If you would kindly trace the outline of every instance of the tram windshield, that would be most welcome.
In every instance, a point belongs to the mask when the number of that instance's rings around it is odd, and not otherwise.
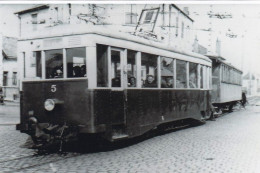
[[[45,51],[46,67],[46,79],[55,78],[62,78],[63,76],[63,53],[62,49],[59,49],[55,50],[51,50]]]
[[[66,53],[67,59],[66,57],[67,63],[67,76],[68,78],[79,77],[86,77],[86,53],[85,48],[69,48],[71,49],[67,49]]]

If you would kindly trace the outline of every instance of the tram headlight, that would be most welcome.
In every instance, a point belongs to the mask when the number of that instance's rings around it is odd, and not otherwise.
[[[52,111],[55,107],[55,101],[51,99],[47,99],[44,103],[44,106],[47,111]]]

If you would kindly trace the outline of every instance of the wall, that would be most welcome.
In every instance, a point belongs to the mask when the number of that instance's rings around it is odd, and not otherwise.
[[[178,10],[172,6],[168,4],[162,5],[155,4],[149,5],[137,4],[139,5],[121,4],[99,4],[95,5],[91,4],[72,4],[70,12],[68,4],[58,4],[60,5],[51,4],[49,9],[46,9],[21,15],[22,27],[22,37],[30,36],[33,31],[33,24],[31,24],[31,15],[37,13],[38,17],[37,32],[41,33],[44,32],[45,28],[52,27],[56,25],[68,24],[73,25],[80,27],[80,25],[102,25],[106,28],[111,28],[115,30],[119,30],[123,32],[135,32],[136,24],[126,24],[127,13],[133,12],[132,13],[136,14],[136,20],[138,21],[143,8],[144,9],[156,8],[160,7],[160,10],[157,22],[154,30],[154,34],[158,36],[158,39],[163,41],[167,43],[177,49],[182,50],[186,50],[192,51],[192,45],[194,40],[193,27],[193,22],[190,20]],[[55,8],[59,8],[59,12],[57,15],[55,12]],[[55,18],[58,14],[59,21],[58,24]],[[43,20],[45,20],[45,23],[41,24],[38,23]],[[183,24],[184,29],[181,28]]]
[[[1,33],[0,34],[0,86],[2,86],[3,82],[3,57],[2,53],[3,43],[3,37]]]

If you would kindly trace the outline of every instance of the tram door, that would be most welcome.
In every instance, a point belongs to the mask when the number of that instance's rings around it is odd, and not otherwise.
[[[111,109],[112,113],[110,118],[112,123],[117,125],[126,123],[125,122],[125,102],[126,94],[124,90],[123,89],[126,84],[125,78],[126,79],[123,69],[125,61],[125,54],[123,49],[120,49],[111,47],[109,59],[110,63],[110,74],[111,94]]]

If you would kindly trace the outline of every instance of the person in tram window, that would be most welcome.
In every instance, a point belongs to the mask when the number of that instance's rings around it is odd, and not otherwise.
[[[189,77],[189,87],[192,88],[197,88],[196,85],[196,77],[195,73],[191,73]]]
[[[161,87],[164,88],[173,88],[173,81],[172,77],[166,77],[163,79],[165,79],[164,83],[163,81]]]
[[[186,83],[179,79],[177,79],[176,82],[176,87],[179,88],[186,88]]]
[[[74,76],[72,77],[81,77],[81,70],[79,66],[75,66],[74,68],[73,66]]]
[[[58,67],[60,66],[56,66],[54,69],[53,76],[53,78],[62,78],[63,76],[62,66]]]
[[[153,75],[147,75],[147,78],[144,85],[145,88],[156,88],[157,87],[157,83],[155,82],[154,77]]]
[[[136,82],[135,77],[131,77],[129,78],[128,87],[136,87]]]
[[[112,79],[112,87],[121,87],[121,79],[120,75],[121,77],[120,73],[117,73],[115,78]]]
[[[86,77],[86,65],[83,65],[80,67],[81,73],[80,72],[81,77]]]

